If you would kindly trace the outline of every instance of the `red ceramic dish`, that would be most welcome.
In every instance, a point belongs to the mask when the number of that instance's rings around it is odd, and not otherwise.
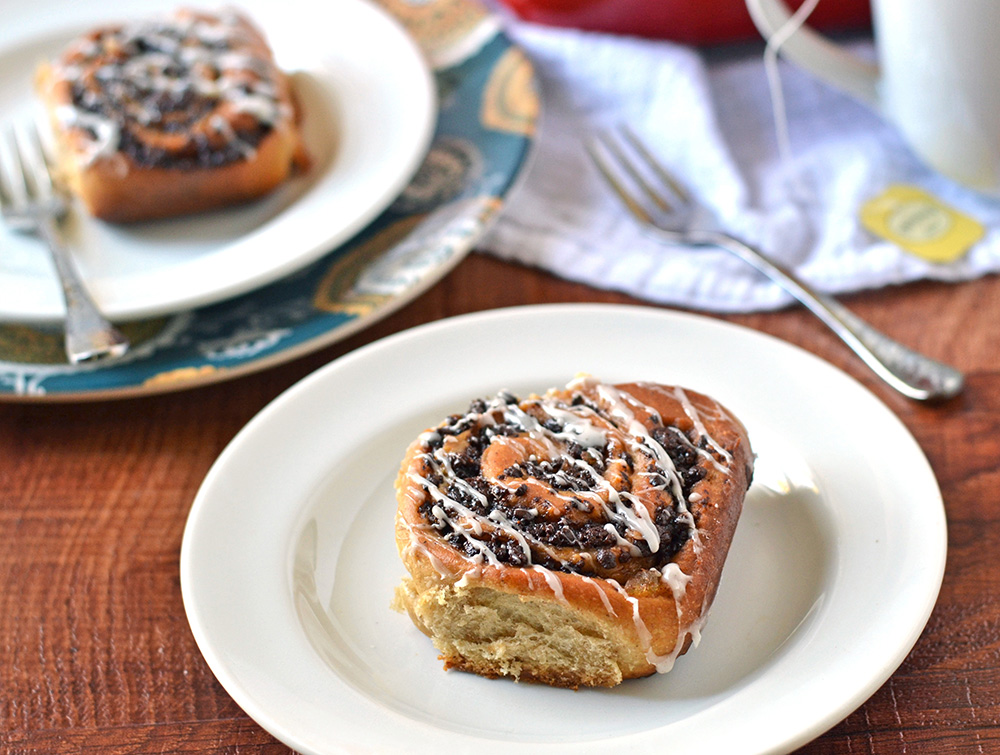
[[[526,20],[544,24],[668,39],[689,44],[704,45],[759,38],[759,34],[750,17],[743,0],[503,0],[518,16]],[[818,29],[843,31],[870,28],[870,0],[822,0],[810,17],[809,24]],[[789,7],[798,7],[802,0],[789,0]]]

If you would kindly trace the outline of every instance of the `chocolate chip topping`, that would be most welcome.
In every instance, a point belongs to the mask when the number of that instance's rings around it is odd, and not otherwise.
[[[516,566],[541,565],[554,570],[600,576],[665,566],[690,539],[692,523],[685,502],[693,486],[704,477],[703,457],[681,429],[661,425],[654,414],[648,437],[626,437],[621,421],[580,392],[570,398],[521,401],[507,392],[490,401],[478,398],[464,415],[453,415],[426,437],[424,455],[426,500],[418,507],[423,520],[465,556]],[[523,453],[488,480],[483,462],[492,444],[509,445],[508,441],[548,450],[544,453]],[[677,490],[685,500],[677,501]]]
[[[100,144],[102,129],[114,134],[114,149],[144,167],[187,169],[220,166],[242,160],[255,151],[272,128],[279,112],[274,64],[262,56],[245,29],[227,16],[213,17],[194,15],[97,30],[61,61],[73,114],[69,123]]]

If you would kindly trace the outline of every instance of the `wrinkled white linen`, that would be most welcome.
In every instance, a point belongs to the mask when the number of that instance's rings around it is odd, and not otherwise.
[[[531,168],[481,247],[500,257],[543,268],[568,279],[626,292],[657,303],[715,311],[749,311],[782,307],[791,297],[747,265],[723,251],[667,246],[640,230],[602,182],[583,151],[584,138],[600,129],[627,122],[714,212],[723,228],[760,247],[822,291],[840,293],[927,278],[960,281],[1000,270],[1000,202],[974,193],[922,167],[895,130],[869,109],[789,65],[780,64],[792,160],[781,160],[761,45],[704,51],[672,43],[510,22],[509,32],[536,64],[544,109]],[[858,208],[894,182],[920,186],[984,224],[988,233],[962,260],[934,265],[868,233],[859,223]],[[858,54],[873,55],[869,42],[852,43]]]

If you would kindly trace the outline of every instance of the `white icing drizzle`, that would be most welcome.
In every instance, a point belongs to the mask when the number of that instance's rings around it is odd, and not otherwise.
[[[652,436],[643,424],[636,419],[633,407],[644,410],[648,414],[654,413],[650,408],[644,406],[612,386],[599,383],[595,385],[598,394],[609,406],[609,412],[628,425],[630,436],[641,439],[642,445],[653,452],[658,463],[667,471],[669,484],[679,509],[678,515],[687,521],[695,551],[701,551],[700,536],[693,515],[687,507],[681,486],[680,478],[673,461],[662,446]]]
[[[478,577],[481,573],[481,565],[477,563],[477,565],[465,571],[462,576],[455,584],[455,588],[461,588],[466,586],[471,583],[473,579]]]
[[[661,571],[661,581],[669,587],[674,595],[675,601],[679,604],[686,592],[687,586],[691,579],[690,575],[685,574],[676,563],[671,562],[665,565]]]
[[[637,546],[626,539],[619,533],[617,529],[612,523],[609,522],[604,525],[603,529],[616,539],[616,546],[627,548],[632,556],[640,555],[641,551]]]
[[[408,476],[409,480],[428,492],[437,503],[431,510],[438,521],[449,525],[469,542],[479,552],[474,560],[478,563],[485,559],[490,565],[500,565],[501,563],[491,548],[478,538],[483,535],[486,527],[497,529],[518,542],[524,552],[527,564],[531,564],[531,548],[527,537],[517,530],[502,512],[495,510],[484,516],[472,510],[452,497],[447,495],[425,478],[412,471]],[[487,498],[481,493],[454,474],[447,456],[439,450],[433,456],[442,466],[452,484],[456,485],[483,503],[487,503]],[[440,503],[445,503],[454,508],[460,517],[450,517]],[[540,547],[545,545],[532,537],[532,543]]]
[[[584,447],[589,448],[601,446],[607,441],[607,431],[595,425],[580,415],[553,405],[545,405],[544,409],[549,416],[559,421],[563,426],[563,431],[555,436],[570,440],[574,440]]]
[[[652,436],[643,424],[636,419],[632,406],[641,407],[637,402],[612,386],[604,384],[597,384],[597,393],[609,406],[609,413],[617,417],[627,425],[629,434],[633,437],[641,440],[643,444],[654,453],[658,463],[667,471],[672,490],[676,498],[682,499],[680,479],[673,462],[665,450]],[[649,413],[654,413],[647,407],[642,407]]]
[[[587,576],[582,576],[582,580],[592,585],[595,589],[605,608],[609,615],[617,618],[617,613],[614,609],[606,593],[599,583],[592,578]]]
[[[442,493],[437,487],[430,484],[426,479],[415,474],[411,474],[411,479],[425,487],[437,503],[446,502],[455,509],[461,516],[460,518],[452,517],[448,515],[443,507],[439,505],[432,507],[433,514],[440,522],[446,522],[455,529],[465,534],[467,526],[476,535],[482,535],[483,531],[482,523],[486,520],[456,500]]]
[[[719,470],[725,472],[728,468],[732,461],[731,454],[716,441],[708,432],[701,417],[701,413],[696,409],[684,389],[678,386],[670,387],[643,383],[645,388],[673,397],[681,406],[688,418],[692,421],[698,440],[703,439],[719,455],[723,458],[724,464],[720,463],[715,456],[702,449],[696,442],[693,446],[694,450],[707,459]],[[716,401],[715,408],[719,415],[731,418]]]
[[[630,493],[620,493],[584,460],[570,458],[572,464],[586,470],[597,484],[597,489],[593,496],[609,518],[620,518],[641,535],[653,553],[657,552],[660,546],[660,537],[648,509]],[[562,408],[543,403],[541,407],[549,416],[563,423],[563,431],[551,433],[556,438],[564,441],[571,440],[585,447],[603,445],[607,439],[607,431],[595,425],[588,417],[594,413],[587,407],[582,413],[574,413]],[[509,407],[506,417],[520,423],[534,439],[543,439],[556,455],[559,451],[542,433],[544,429],[537,419],[516,406]],[[680,500],[680,482],[669,456],[660,448],[661,455],[666,458],[665,468],[669,470],[675,496]],[[655,443],[640,423],[634,420],[634,415],[629,424],[629,433]],[[640,453],[639,443],[630,443],[630,452]],[[603,493],[614,507],[613,512],[599,493]]]
[[[686,632],[679,627],[677,638],[674,649],[669,653],[662,655],[655,653],[652,647],[652,635],[641,617],[639,600],[635,597],[630,595],[616,580],[608,579],[607,583],[613,586],[620,595],[632,605],[633,622],[647,661],[655,668],[658,673],[665,673],[671,670],[681,650]]]
[[[501,512],[497,510],[492,510],[488,516],[489,519],[497,523],[503,531],[513,537],[521,547],[527,563],[531,563],[532,558],[530,545],[524,535],[518,530],[513,525],[507,517]],[[559,592],[561,597],[561,588]]]
[[[421,539],[415,536],[415,528],[425,532],[433,531],[429,525],[413,525],[401,517],[397,517],[397,521],[401,522],[408,530],[410,537],[405,549],[406,554],[409,555],[416,551],[418,551],[427,558],[431,565],[443,579],[449,577],[449,572],[442,562],[437,558],[431,549],[427,547]]]
[[[699,413],[694,407],[683,388],[675,387],[674,392],[679,399],[686,414],[692,421],[699,438],[704,438],[713,449],[722,456],[728,466],[732,460],[730,453],[715,441],[707,431],[700,417]]]
[[[650,547],[651,552],[656,553],[660,546],[660,535],[646,506],[631,493],[623,492],[618,495],[618,500],[628,501],[632,506],[621,506],[620,509],[626,517],[630,525],[640,533]]]
[[[539,565],[535,565],[531,567],[533,571],[541,574],[552,591],[558,601],[569,607],[569,604],[565,597],[561,581],[558,575],[550,570]]]
[[[61,105],[56,108],[55,117],[62,126],[69,128],[83,128],[93,135],[89,145],[84,154],[84,163],[89,163],[99,158],[109,157],[117,151],[120,137],[120,128],[114,121],[92,113],[78,109],[69,105]]]
[[[210,119],[210,126],[232,144],[246,157],[252,157],[256,150],[253,146],[241,139],[228,121],[222,116],[215,114]]]

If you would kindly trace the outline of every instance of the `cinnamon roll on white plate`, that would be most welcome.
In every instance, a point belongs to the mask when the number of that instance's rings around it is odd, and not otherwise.
[[[192,213],[245,202],[270,192],[308,162],[299,130],[295,99],[288,77],[278,68],[262,32],[236,10],[212,13],[182,9],[168,16],[98,28],[73,41],[58,59],[41,65],[36,75],[36,89],[46,106],[54,133],[60,175],[92,215],[108,221],[137,221]]]
[[[408,449],[397,480],[396,541],[409,575],[397,590],[395,602],[432,639],[446,666],[492,677],[505,676],[563,687],[614,686],[623,680],[671,670],[676,658],[697,642],[713,599],[752,473],[753,457],[744,426],[718,402],[692,390],[650,383],[608,384],[581,377],[565,387],[522,400],[506,392],[472,403],[469,409],[422,433]]]

